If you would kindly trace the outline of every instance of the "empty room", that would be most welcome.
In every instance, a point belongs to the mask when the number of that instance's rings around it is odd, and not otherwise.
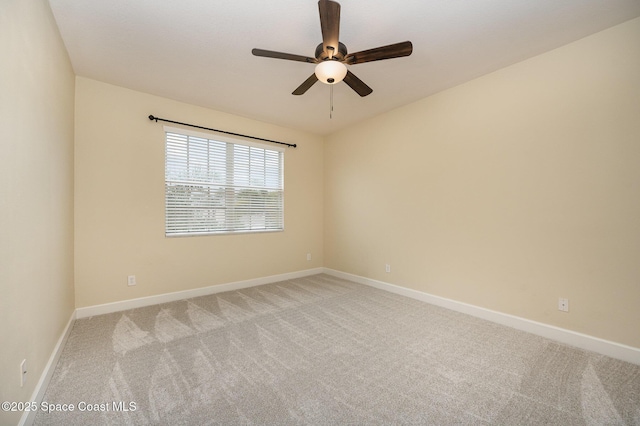
[[[0,4],[0,186],[0,392],[2,425],[138,424],[333,424],[640,425],[640,4],[639,0],[361,1],[350,0],[206,1],[3,0]]]

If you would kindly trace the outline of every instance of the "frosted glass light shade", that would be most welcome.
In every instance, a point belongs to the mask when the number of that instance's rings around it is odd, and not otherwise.
[[[342,63],[335,60],[325,60],[317,65],[315,69],[315,74],[320,81],[326,84],[335,84],[343,80],[347,73],[347,67]]]

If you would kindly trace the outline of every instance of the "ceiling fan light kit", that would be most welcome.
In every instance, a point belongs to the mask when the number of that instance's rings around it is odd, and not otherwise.
[[[340,82],[344,79],[347,74],[347,67],[343,63],[336,60],[326,60],[319,63],[315,68],[315,74],[319,81],[326,84],[335,84]]]
[[[362,63],[408,56],[412,54],[412,43],[408,41],[348,54],[346,45],[339,41],[340,11],[340,4],[331,0],[319,0],[318,4],[323,42],[317,46],[314,57],[310,57],[261,49],[253,49],[252,54],[256,56],[297,61],[316,64],[315,72],[297,88],[291,93],[295,95],[302,95],[318,80],[326,84],[333,85],[343,81],[352,89],[362,97],[369,95],[373,90],[347,69],[347,65],[354,65]]]

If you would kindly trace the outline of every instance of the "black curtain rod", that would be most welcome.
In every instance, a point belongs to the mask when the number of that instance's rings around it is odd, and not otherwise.
[[[251,136],[217,129],[209,128],[201,126],[180,122],[161,118],[156,117],[152,115],[147,116],[151,121],[155,120],[156,122],[160,121],[182,125],[197,128],[226,134],[236,136],[258,140],[266,142],[279,144],[284,145],[290,147],[296,148],[298,146],[296,144],[292,144]]]

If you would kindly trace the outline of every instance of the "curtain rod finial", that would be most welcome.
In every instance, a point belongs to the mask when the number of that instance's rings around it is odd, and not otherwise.
[[[154,115],[150,115],[148,116],[149,120],[153,121],[154,119],[157,123],[158,119],[159,118],[152,116]]]

